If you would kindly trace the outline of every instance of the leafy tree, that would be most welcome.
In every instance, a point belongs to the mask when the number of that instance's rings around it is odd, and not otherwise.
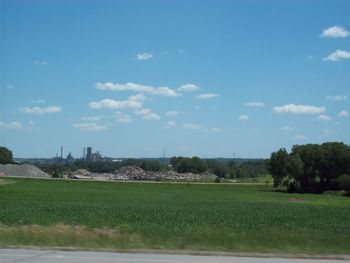
[[[12,153],[8,148],[0,146],[0,164],[6,164],[13,163],[13,157]]]
[[[330,142],[319,145],[317,144],[295,145],[289,155],[285,149],[280,149],[280,150],[271,154],[270,163],[270,171],[274,179],[274,186],[282,185],[287,186],[289,191],[311,192],[316,193],[321,193],[327,190],[335,190],[339,185],[337,180],[341,175],[350,173],[350,148],[349,146],[339,142]]]

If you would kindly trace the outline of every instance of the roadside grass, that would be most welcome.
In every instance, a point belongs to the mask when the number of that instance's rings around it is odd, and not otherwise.
[[[120,249],[152,249],[245,252],[312,254],[350,254],[350,198],[336,195],[290,194],[275,191],[270,185],[260,184],[237,184],[156,183],[96,182],[63,180],[11,179],[2,178],[0,189],[0,246],[43,246]],[[11,180],[11,184],[2,183]]]

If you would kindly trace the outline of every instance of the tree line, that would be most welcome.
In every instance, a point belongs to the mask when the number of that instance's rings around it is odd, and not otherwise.
[[[344,190],[350,193],[350,146],[340,142],[329,142],[321,144],[315,144],[297,145],[293,146],[290,154],[283,148],[271,154],[269,165],[269,170],[274,179],[274,186],[284,186],[290,192],[322,193],[326,191],[339,190]]]

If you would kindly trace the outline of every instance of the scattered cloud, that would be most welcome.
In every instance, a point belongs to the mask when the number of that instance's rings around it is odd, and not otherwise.
[[[73,124],[73,127],[77,128],[83,131],[94,131],[96,132],[105,130],[109,129],[105,126],[96,124],[97,123],[91,122],[93,123],[83,123]]]
[[[16,121],[8,123],[7,123],[0,121],[0,129],[10,129],[19,130],[23,128],[23,127],[22,123]]]
[[[246,105],[244,106],[253,107],[263,107],[266,105],[262,102],[248,102],[244,104]]]
[[[136,110],[134,113],[137,115],[142,117],[142,119],[147,120],[160,120],[160,116],[154,113],[149,109],[139,109],[141,110]]]
[[[212,128],[211,131],[212,132],[216,133],[221,132],[221,129],[217,128]]]
[[[318,116],[317,119],[323,121],[330,121],[332,118],[331,117],[327,115],[322,114]]]
[[[188,129],[193,129],[191,130],[199,129],[203,129],[203,126],[199,125],[200,124],[186,123],[188,124],[185,124],[184,123],[183,128]]]
[[[241,121],[248,120],[249,118],[249,116],[244,114],[241,115],[240,114],[238,119]]]
[[[7,91],[8,90],[13,89],[15,87],[13,85],[9,84],[6,86]]]
[[[286,104],[288,105],[281,106],[277,106],[273,107],[273,111],[277,113],[283,113],[302,114],[318,114],[322,113],[327,109],[324,107],[319,107],[308,105],[302,105],[290,104]]]
[[[82,119],[80,120],[87,121],[92,121],[92,122],[101,120],[102,118],[102,116],[84,116],[80,118]]]
[[[172,110],[171,111],[167,111],[166,114],[167,116],[171,117],[175,117],[179,115],[180,113],[178,111]]]
[[[190,84],[185,84],[180,86],[177,90],[179,91],[186,92],[192,92],[200,89],[199,88],[197,85],[193,84],[188,83]]]
[[[328,129],[324,129],[326,130],[323,130],[322,135],[322,137],[328,137],[336,133],[337,132]]]
[[[42,61],[38,60],[34,60],[33,63],[33,64],[38,65],[44,66],[48,65],[48,62],[43,60]]]
[[[344,118],[349,117],[349,113],[347,111],[343,110],[339,112],[338,117],[346,117]]]
[[[41,104],[46,103],[46,100],[42,99],[37,99],[39,100],[33,100],[32,103]]]
[[[181,95],[181,93],[178,93],[174,90],[167,87],[156,87],[145,85],[138,84],[130,82],[123,84],[108,82],[104,83],[98,82],[95,85],[96,88],[102,90],[123,91],[130,91],[149,94],[152,95],[164,96],[169,97],[176,97]]]
[[[279,128],[280,130],[289,131],[293,131],[294,129],[292,127],[286,126],[281,127]]]
[[[344,59],[350,59],[350,52],[342,50],[336,50],[336,51],[327,56],[328,57],[323,58],[324,61],[338,61]]]
[[[143,101],[146,97],[141,94],[137,95],[131,96],[126,100],[119,101],[110,99],[106,99],[99,101],[93,101],[89,103],[88,104],[90,108],[95,109],[100,109],[104,108],[111,109],[119,109],[117,110],[124,109],[138,109],[143,107]]]
[[[195,110],[199,110],[201,108],[199,107],[201,106],[198,105],[194,106],[194,108]]]
[[[165,124],[164,128],[171,128],[176,126],[176,123],[173,121],[169,121]]]
[[[133,122],[133,121],[132,117],[128,114],[123,113],[119,111],[117,111],[116,114],[116,118],[117,122],[124,123],[129,123]]]
[[[348,37],[350,34],[350,32],[348,31],[343,27],[339,25],[335,26],[333,26],[323,30],[322,35],[321,33],[320,37],[325,38],[341,38]]]
[[[207,99],[214,98],[220,96],[217,94],[209,93],[205,93],[203,94],[197,95],[196,98],[199,99]]]
[[[136,58],[139,60],[148,60],[153,58],[153,55],[149,52],[143,52],[145,53],[140,53],[136,55]]]
[[[181,93],[178,93],[174,90],[167,87],[159,87],[157,88],[156,88],[149,94],[154,95],[168,97],[176,97],[181,95]]]
[[[30,114],[37,114],[39,115],[53,113],[57,113],[62,111],[62,107],[58,106],[51,106],[43,108],[41,107],[23,107],[20,109],[23,113]]]
[[[302,134],[298,134],[297,136],[296,134],[294,138],[298,140],[308,140],[308,137]]]
[[[346,100],[347,98],[348,97],[344,95],[340,96],[342,95],[337,95],[335,96],[326,96],[327,101],[328,100],[339,101]]]

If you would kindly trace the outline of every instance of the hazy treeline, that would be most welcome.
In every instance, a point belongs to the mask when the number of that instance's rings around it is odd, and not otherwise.
[[[90,162],[83,160],[77,160],[72,163],[63,163],[59,164],[36,162],[35,165],[46,172],[54,175],[68,173],[78,169],[86,169],[95,173],[113,173],[118,169],[125,166],[138,166],[146,171],[163,172],[173,170],[180,173],[195,173],[210,172],[222,178],[230,179],[241,178],[254,178],[268,173],[267,160],[257,160],[242,162],[240,164],[236,164],[234,160],[203,159],[196,157],[189,158],[187,157],[174,157],[170,159],[170,164],[165,164],[157,160],[131,159],[123,160],[119,162],[107,161],[100,161]]]

